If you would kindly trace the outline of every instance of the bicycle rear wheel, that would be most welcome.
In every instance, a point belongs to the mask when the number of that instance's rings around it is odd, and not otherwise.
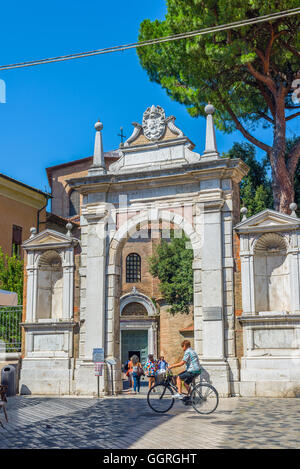
[[[161,384],[157,384],[150,388],[147,397],[147,401],[150,408],[154,411],[158,413],[164,413],[170,410],[174,404],[173,390],[167,385]]]
[[[193,407],[198,413],[203,414],[209,414],[215,411],[218,405],[219,401],[218,393],[215,388],[211,385],[207,383],[201,383],[196,385],[193,389],[191,393],[191,403]]]

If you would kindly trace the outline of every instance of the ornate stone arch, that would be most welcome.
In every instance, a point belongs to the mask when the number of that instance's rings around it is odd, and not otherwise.
[[[199,259],[200,257],[201,239],[198,233],[194,230],[193,226],[180,215],[170,211],[155,209],[148,211],[146,210],[135,216],[121,226],[116,232],[111,240],[109,248],[109,265],[116,265],[116,257],[128,238],[136,232],[137,228],[141,223],[161,220],[174,223],[179,228],[181,228],[189,239],[194,253],[194,259]]]
[[[147,310],[148,316],[154,316],[157,312],[155,307],[153,303],[150,298],[134,289],[133,291],[127,294],[123,295],[120,299],[120,315],[121,315],[124,308],[129,304],[135,302],[133,303],[138,303],[144,306],[145,309]]]
[[[200,316],[198,312],[200,305],[199,294],[197,290],[200,279],[201,275],[200,271],[201,259],[200,261],[201,238],[192,225],[188,222],[180,215],[165,209],[153,209],[143,211],[132,218],[118,229],[113,236],[108,247],[108,259],[106,268],[107,276],[106,288],[107,293],[106,302],[106,316],[108,326],[106,330],[106,348],[108,356],[119,357],[119,343],[117,339],[120,328],[120,306],[119,289],[121,272],[120,263],[122,249],[128,238],[134,234],[141,223],[156,221],[167,221],[173,223],[179,228],[181,228],[189,239],[194,253],[194,261],[193,265],[194,273],[194,293],[195,297],[194,304],[195,330],[200,330],[199,318]]]

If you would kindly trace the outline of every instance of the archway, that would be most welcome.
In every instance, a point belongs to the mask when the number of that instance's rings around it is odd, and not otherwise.
[[[200,256],[201,240],[199,234],[194,230],[193,226],[180,215],[170,211],[156,209],[154,212],[149,213],[145,211],[135,216],[119,228],[109,243],[107,273],[107,316],[109,319],[109,326],[106,331],[106,355],[115,357],[119,366],[115,369],[115,373],[116,388],[121,391],[121,371],[120,340],[117,338],[120,337],[120,289],[121,264],[121,255],[123,247],[129,237],[133,235],[138,230],[140,226],[146,223],[165,221],[169,222],[183,231],[190,241],[190,248],[193,249],[194,257],[193,267],[194,271],[194,321],[195,349],[200,354],[201,330],[201,316],[199,295],[200,289]]]

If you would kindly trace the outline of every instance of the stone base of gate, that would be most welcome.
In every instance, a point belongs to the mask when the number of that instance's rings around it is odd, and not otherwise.
[[[230,382],[230,368],[228,362],[224,360],[218,359],[200,359],[200,362],[203,369],[202,378],[207,381],[215,387],[220,397],[228,397],[231,395]]]
[[[240,395],[244,397],[300,397],[300,357],[279,357],[273,356],[271,357],[243,357],[241,361],[241,372]]]
[[[20,394],[47,395],[68,395],[72,394],[72,373],[71,360],[68,358],[24,358],[22,362],[20,374],[19,391]]]

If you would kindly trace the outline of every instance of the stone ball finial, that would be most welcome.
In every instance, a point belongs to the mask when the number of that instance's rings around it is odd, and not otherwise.
[[[73,224],[69,222],[66,224],[67,231],[68,229],[67,234],[69,236],[71,236],[71,231],[73,227]]]
[[[95,123],[95,127],[96,131],[101,131],[103,128],[103,123],[99,122],[101,121],[99,119],[98,122]]]
[[[31,227],[30,230],[31,235],[30,238],[34,237],[36,235],[37,231],[38,230],[34,227]]]
[[[242,216],[242,221],[243,221],[247,218],[247,214],[248,210],[246,207],[242,207],[240,211],[243,217]]]
[[[208,114],[213,114],[215,110],[214,106],[213,105],[209,103],[209,104],[206,105],[204,109],[207,115]]]
[[[297,209],[297,204],[294,202],[292,202],[289,206],[290,209],[292,213],[291,212],[291,216],[297,217],[296,211]]]

